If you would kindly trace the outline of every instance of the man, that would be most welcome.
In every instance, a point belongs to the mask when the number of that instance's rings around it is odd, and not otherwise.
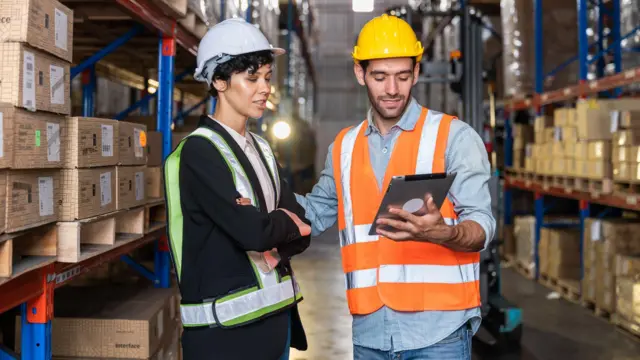
[[[371,108],[365,121],[341,131],[329,148],[325,168],[311,193],[305,196],[295,195],[312,224],[312,236],[318,235],[338,222],[343,268],[346,277],[348,306],[353,316],[354,359],[471,359],[471,339],[481,322],[479,280],[479,251],[483,250],[494,235],[495,221],[491,213],[488,183],[490,172],[486,151],[479,135],[466,123],[445,114],[421,107],[411,96],[411,88],[417,83],[423,48],[409,25],[397,17],[383,15],[368,22],[361,31],[353,53],[355,75],[360,85],[366,86]],[[379,220],[378,225],[389,225],[397,231],[378,230],[378,236],[369,236],[368,232],[392,176],[419,173],[458,173],[442,208],[438,210],[429,196],[424,197],[428,213],[418,217],[401,210],[393,210],[405,221]]]
[[[302,222],[304,211],[295,200],[293,192],[284,181],[272,150],[264,139],[246,130],[247,119],[262,117],[271,89],[270,81],[274,56],[283,54],[285,50],[273,48],[258,28],[242,19],[230,19],[213,26],[202,39],[198,51],[195,79],[207,83],[211,95],[217,98],[217,106],[212,116],[203,116],[197,129],[177,145],[164,164],[170,245],[182,298],[181,307],[183,356],[185,360],[216,359],[288,359],[290,346],[304,351],[308,345],[297,309],[302,296],[291,268],[290,258],[309,247],[310,226]]]

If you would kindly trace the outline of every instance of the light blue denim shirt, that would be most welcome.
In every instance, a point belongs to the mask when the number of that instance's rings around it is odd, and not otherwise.
[[[370,315],[353,315],[353,344],[385,351],[400,351],[418,349],[430,346],[446,338],[466,322],[470,321],[475,334],[481,322],[481,313],[479,308],[456,311],[397,312],[387,307],[383,307]],[[490,168],[486,151],[480,137],[472,127],[460,120],[453,120],[451,126],[445,156],[446,172],[458,172],[450,191],[449,196],[460,221],[473,220],[482,226],[486,235],[485,247],[493,238],[495,230],[495,220],[492,214],[489,188]],[[297,201],[306,209],[306,216],[312,224],[312,236],[317,236],[336,223],[338,202],[334,180],[331,154],[333,145],[330,145],[324,169],[321,173],[319,180],[310,193],[305,196],[296,195]],[[365,133],[368,138],[370,153],[370,160],[380,187],[397,138],[402,131],[413,131],[422,110],[416,99],[412,99],[400,121],[393,127],[387,135],[382,135],[374,124],[369,110],[368,119],[369,125]]]

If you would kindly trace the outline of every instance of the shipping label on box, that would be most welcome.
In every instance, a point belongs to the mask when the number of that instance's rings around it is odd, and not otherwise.
[[[0,94],[0,102],[8,103],[34,111],[46,111],[54,113],[68,115],[71,109],[70,94],[70,64],[53,56],[21,43],[0,43]]]
[[[66,6],[55,0],[2,0],[0,8],[0,19],[2,19],[2,28],[0,35],[0,41],[4,42],[25,43],[57,57],[67,62],[72,62],[73,48],[73,11]]]
[[[116,168],[113,166],[88,169],[68,169],[62,170],[62,189],[63,195],[60,207],[60,216],[62,221],[71,221],[79,219],[83,219],[112,212],[116,210]]]
[[[118,126],[119,136],[119,165],[146,165],[147,161],[147,152],[145,148],[147,142],[146,125],[130,123],[121,121]]]
[[[61,191],[60,170],[46,169],[37,169],[35,170],[11,170],[8,172],[7,187],[7,220],[6,218],[7,231],[13,232],[57,221],[59,218],[58,206],[61,201]]]
[[[131,208],[145,204],[146,202],[145,178],[146,166],[118,166],[116,170],[118,182],[118,188],[116,205],[118,210]]]
[[[2,132],[0,136],[0,162],[1,166],[16,169],[57,168],[62,167],[65,156],[65,150],[62,145],[66,140],[61,130],[65,120],[64,116],[43,112],[31,112],[13,106],[9,104],[0,104],[0,128]]]
[[[117,164],[119,156],[118,135],[118,121],[109,119],[76,117],[72,117],[67,119],[64,129],[65,137],[69,140],[67,143],[67,160],[65,163],[65,168],[84,168],[106,166],[113,166]]]

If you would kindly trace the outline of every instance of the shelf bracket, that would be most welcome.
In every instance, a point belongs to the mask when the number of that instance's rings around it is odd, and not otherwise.
[[[40,280],[42,285],[42,293],[38,296],[21,305],[21,357],[25,359],[44,360],[51,359],[51,321],[53,317],[53,300],[55,284],[55,275],[42,272],[43,274]]]
[[[71,69],[71,80],[76,76],[95,64],[127,42],[132,38],[138,34],[143,30],[143,25],[137,24],[130,30],[125,34],[108,45],[104,48],[81,63]]]
[[[155,284],[157,284],[159,281],[155,274],[144,266],[140,264],[134,260],[128,255],[122,255],[120,259],[132,268],[149,280]]]

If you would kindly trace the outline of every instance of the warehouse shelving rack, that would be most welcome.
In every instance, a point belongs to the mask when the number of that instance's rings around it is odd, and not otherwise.
[[[543,59],[542,28],[543,17],[542,0],[534,0],[535,66],[535,94],[530,97],[518,97],[504,101],[503,108],[505,127],[505,168],[509,168],[513,165],[512,152],[513,145],[512,126],[514,112],[521,110],[535,110],[536,115],[541,115],[544,106],[589,97],[611,91],[613,97],[620,97],[624,87],[640,81],[640,68],[622,69],[622,41],[640,31],[640,25],[627,34],[620,34],[620,0],[577,0],[579,53],[556,68],[545,74]],[[558,198],[578,200],[578,210],[581,230],[580,239],[581,279],[584,273],[583,251],[584,225],[585,219],[590,216],[590,204],[603,205],[612,208],[640,211],[640,196],[623,196],[612,194],[594,194],[550,186],[546,186],[528,181],[518,180],[505,173],[504,180],[504,226],[511,226],[513,222],[512,201],[512,189],[519,189],[534,193],[535,219],[535,240],[534,245],[535,279],[539,279],[539,256],[538,251],[541,228],[554,225],[544,222],[545,206],[545,196]],[[575,85],[543,93],[543,83],[545,78],[562,70],[574,61],[579,61],[579,78]],[[588,4],[598,7],[598,40],[593,44],[588,44],[587,29]],[[613,75],[603,76],[604,68],[603,55],[612,54],[615,71]],[[605,49],[603,25],[605,16],[611,17],[612,27],[609,35],[612,44]],[[598,62],[596,80],[587,80],[588,66],[594,62]],[[595,47],[596,51],[595,55],[589,57],[589,51]],[[603,211],[598,217],[605,216]],[[605,7],[610,3],[610,8]]]
[[[59,0],[74,10],[74,59],[85,59],[80,63],[72,65],[71,79],[78,75],[82,76],[82,116],[95,116],[96,76],[100,76],[140,90],[140,98],[128,108],[116,114],[115,119],[122,120],[138,109],[141,115],[149,115],[149,101],[157,99],[157,128],[162,134],[162,155],[164,160],[172,150],[172,123],[207,104],[207,111],[212,112],[215,106],[202,83],[196,83],[188,77],[193,73],[199,39],[180,24],[178,20],[160,9],[153,0],[103,0],[97,1]],[[122,260],[151,281],[155,287],[166,288],[170,287],[170,254],[165,227],[146,234],[139,239],[78,263],[68,264],[55,262],[23,273],[13,278],[0,278],[0,314],[20,306],[21,316],[21,342],[20,357],[0,344],[0,360],[20,358],[38,360],[51,358],[51,321],[54,315],[53,300],[55,289],[63,286],[78,276],[88,272],[100,265],[115,260]],[[127,255],[137,248],[155,242],[154,270],[150,270],[136,262]],[[297,32],[302,41],[303,53],[315,86],[315,75],[307,41],[308,32],[303,31],[303,22],[299,20],[289,22],[289,29]],[[126,27],[120,36],[91,20],[92,13],[103,21],[105,14],[114,14],[118,24],[124,23]],[[151,80],[147,71],[151,67],[158,67],[157,81]],[[295,6],[287,5],[298,16],[298,6],[309,6],[308,0],[304,0]],[[250,21],[253,9],[250,1],[245,18]],[[174,99],[179,99],[177,116],[173,116]],[[225,14],[225,0],[220,0],[221,14]],[[148,92],[152,84],[157,88],[155,92]],[[189,106],[185,111],[184,106],[188,100]]]

